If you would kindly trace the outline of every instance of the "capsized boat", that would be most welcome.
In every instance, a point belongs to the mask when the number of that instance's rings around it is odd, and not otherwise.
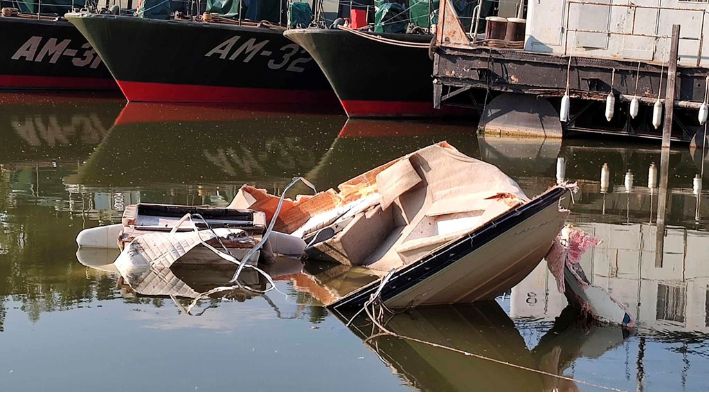
[[[305,267],[313,280],[323,276],[330,282],[338,278],[358,282],[338,284],[347,287],[340,290],[325,287],[322,301],[336,311],[344,313],[362,308],[374,295],[390,308],[471,302],[491,299],[511,288],[529,274],[542,260],[562,228],[569,212],[558,205],[568,188],[562,185],[551,188],[536,198],[529,199],[515,182],[494,166],[463,154],[447,143],[441,142],[384,164],[339,185],[338,190],[331,189],[311,196],[285,202],[275,221],[276,230],[303,238],[307,245],[305,252],[310,260],[322,260],[336,265]],[[253,187],[243,186],[230,206],[262,211],[272,219],[279,198]]]
[[[248,11],[238,18],[240,2],[221,2],[235,9],[217,10],[217,2],[209,2],[210,7],[204,15],[190,16],[170,9],[170,2],[157,2],[138,16],[84,13],[69,13],[64,15],[86,38],[101,56],[128,101],[147,102],[217,103],[248,104],[286,104],[306,106],[336,104],[336,99],[322,73],[307,53],[298,46],[283,37],[284,27],[280,25],[279,0],[260,0],[247,7]]]
[[[71,10],[73,1],[53,1],[36,3],[22,0],[14,3],[18,8],[3,7],[0,19],[0,34],[3,38],[0,47],[0,89],[17,90],[117,90],[115,82],[97,54],[79,31],[60,15]]]

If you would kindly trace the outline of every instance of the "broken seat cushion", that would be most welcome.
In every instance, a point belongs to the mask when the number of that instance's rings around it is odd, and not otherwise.
[[[416,171],[407,157],[398,161],[377,175],[376,179],[377,187],[377,191],[380,192],[382,209],[387,209],[399,196],[408,191],[420,183],[422,179]]]

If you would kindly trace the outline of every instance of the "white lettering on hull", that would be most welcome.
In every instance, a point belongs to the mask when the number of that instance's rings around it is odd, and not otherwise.
[[[12,60],[21,61],[56,64],[64,57],[70,59],[73,66],[95,69],[101,64],[101,60],[91,46],[87,43],[82,44],[79,50],[71,48],[71,39],[46,38],[41,36],[32,36],[24,43],[17,50],[11,57]]]
[[[244,63],[249,63],[258,55],[267,58],[267,68],[274,70],[280,70],[284,68],[288,72],[302,73],[305,69],[303,65],[313,60],[305,50],[301,49],[297,44],[287,44],[276,50],[268,47],[270,40],[264,40],[258,41],[254,38],[250,38],[246,40],[238,46],[237,45],[242,37],[236,35],[219,44],[206,53],[204,57],[218,57],[219,59],[233,61],[240,60]],[[304,54],[305,56],[294,58],[297,54]]]

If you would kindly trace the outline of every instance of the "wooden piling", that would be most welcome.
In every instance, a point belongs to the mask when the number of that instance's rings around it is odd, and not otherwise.
[[[670,139],[672,130],[673,120],[674,101],[675,97],[677,70],[678,52],[680,33],[680,25],[673,25],[672,30],[671,45],[668,66],[668,71],[666,89],[665,106],[665,115],[663,129],[662,144],[662,148],[670,148]]]

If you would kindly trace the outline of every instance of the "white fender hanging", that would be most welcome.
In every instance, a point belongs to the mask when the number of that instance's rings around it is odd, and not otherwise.
[[[635,119],[637,117],[639,110],[639,100],[637,96],[634,96],[630,103],[630,109],[629,111],[631,118]]]
[[[606,104],[605,115],[606,119],[610,122],[612,119],[614,115],[615,101],[616,101],[615,97],[613,93],[609,93],[606,100]]]
[[[658,96],[653,108],[652,124],[656,130],[662,125],[662,120],[663,106],[660,97],[662,89],[662,85],[664,64],[661,65],[660,78],[658,88]]]
[[[562,97],[560,111],[560,121],[563,122],[568,122],[570,109],[570,98],[568,94],[568,93]]]
[[[709,111],[708,106],[706,102],[702,103],[702,104],[699,109],[698,116],[698,120],[700,124],[700,125],[704,125],[707,121],[707,118],[709,114]]]
[[[560,112],[560,116],[559,118],[561,122],[568,122],[570,111],[570,100],[569,93],[570,77],[570,73],[571,57],[569,57],[568,65],[567,66],[566,87],[565,93],[561,100]]]
[[[609,123],[612,119],[614,114],[615,104],[615,97],[613,91],[615,72],[615,68],[612,69],[612,74],[610,90],[606,100],[605,117]]]
[[[657,129],[661,126],[662,122],[663,105],[660,99],[658,99],[655,103],[653,108],[653,112],[652,123],[656,130]]]

